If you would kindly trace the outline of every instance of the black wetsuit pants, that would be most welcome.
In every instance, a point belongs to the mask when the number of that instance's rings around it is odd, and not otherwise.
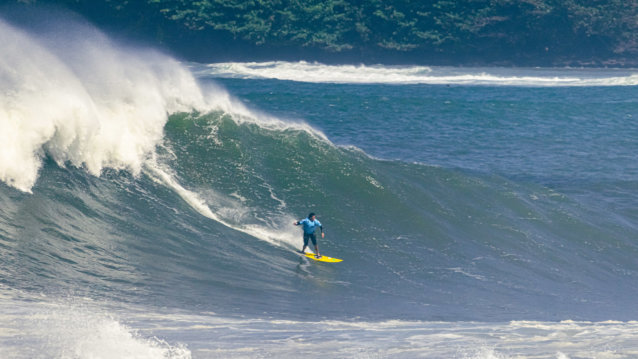
[[[308,246],[309,240],[311,240],[313,245],[317,245],[316,235],[315,233],[307,234],[309,233],[304,233],[303,237],[304,241],[304,246]]]

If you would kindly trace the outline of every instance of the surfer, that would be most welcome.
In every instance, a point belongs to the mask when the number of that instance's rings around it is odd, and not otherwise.
[[[322,225],[316,218],[315,213],[310,213],[307,218],[300,221],[295,222],[294,225],[303,225],[303,238],[304,244],[301,253],[305,253],[305,251],[310,239],[314,246],[317,259],[321,257],[318,248],[317,241],[315,231],[318,226],[321,231],[321,237],[324,238],[324,234]]]

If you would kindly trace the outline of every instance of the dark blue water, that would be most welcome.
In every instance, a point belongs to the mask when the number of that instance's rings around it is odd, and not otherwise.
[[[528,176],[552,182],[568,178],[632,180],[638,178],[637,166],[633,156],[638,146],[632,135],[638,130],[634,118],[638,115],[634,87],[539,87],[415,85],[293,83],[289,81],[224,79],[219,81],[234,94],[255,107],[284,118],[302,119],[325,132],[333,142],[342,145],[355,145],[375,157],[465,169],[508,176]]]

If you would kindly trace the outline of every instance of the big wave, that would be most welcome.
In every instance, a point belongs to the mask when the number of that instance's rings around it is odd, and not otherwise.
[[[5,54],[0,62],[0,76],[3,80],[0,102],[0,180],[8,185],[25,192],[31,192],[45,159],[51,159],[61,167],[71,166],[98,177],[106,170],[124,170],[136,176],[144,173],[172,189],[202,215],[250,234],[264,237],[265,229],[234,226],[225,218],[212,211],[202,197],[179,184],[171,170],[157,161],[157,150],[163,143],[165,126],[171,114],[184,113],[207,113],[215,111],[226,114],[236,123],[253,123],[266,128],[295,128],[327,141],[323,134],[302,123],[287,122],[250,110],[214,84],[201,85],[187,68],[174,59],[156,51],[127,47],[114,42],[92,26],[75,21],[63,25],[49,25],[44,31],[30,32],[18,28],[0,18],[0,51]]]

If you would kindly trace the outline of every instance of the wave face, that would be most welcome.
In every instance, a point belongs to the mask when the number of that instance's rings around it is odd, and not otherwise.
[[[635,209],[637,172],[631,158],[637,149],[629,119],[638,116],[631,87],[543,88],[303,83],[203,73],[156,52],[122,47],[90,27],[76,23],[73,29],[47,28],[46,36],[0,22],[1,65],[0,132],[0,298],[0,320],[9,331],[0,336],[0,342],[11,357],[28,357],[39,348],[49,357],[109,357],[112,348],[130,351],[132,357],[191,357],[188,342],[203,358],[215,351],[239,358],[250,348],[262,345],[260,353],[294,357],[296,345],[273,348],[279,337],[255,343],[255,337],[238,335],[237,326],[254,333],[289,333],[283,340],[292,342],[302,326],[345,328],[353,338],[376,330],[407,345],[431,331],[467,339],[461,345],[471,347],[482,333],[529,334],[530,341],[549,332],[564,334],[572,329],[632,333],[632,324],[544,324],[540,322],[567,320],[635,320],[637,233]],[[302,236],[292,222],[316,211],[327,232],[320,244],[323,254],[345,259],[337,265],[323,265],[298,256]],[[377,354],[408,358],[413,352],[393,350],[388,342],[378,341]],[[487,323],[517,321],[509,326],[469,325],[466,320]],[[210,336],[234,338],[237,346],[229,347],[220,339],[211,344]],[[621,345],[631,351],[633,336],[626,334]],[[343,355],[327,335],[318,339]],[[440,345],[431,357],[450,357]],[[591,348],[591,337],[572,348]],[[494,350],[487,349],[474,357],[494,357]],[[356,352],[365,342],[342,349]],[[152,338],[160,332],[171,344]],[[603,70],[592,77],[609,78]],[[521,355],[535,355],[527,347]]]

